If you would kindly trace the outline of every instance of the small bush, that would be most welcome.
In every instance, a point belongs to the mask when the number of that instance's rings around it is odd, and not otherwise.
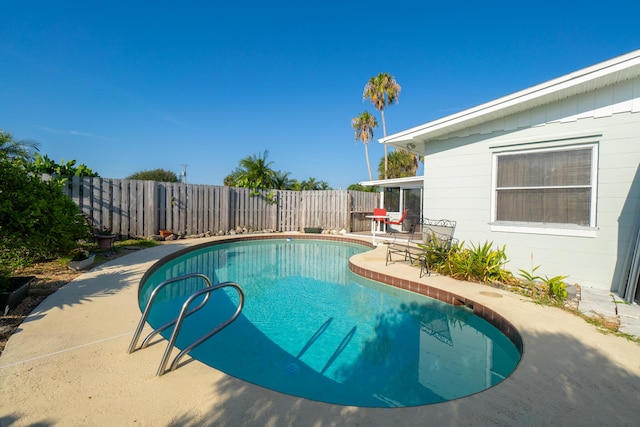
[[[438,267],[438,271],[442,272],[455,278],[486,283],[498,282],[503,283],[508,283],[513,279],[511,273],[503,268],[507,261],[505,250],[505,246],[497,249],[493,249],[493,242],[487,242],[478,246],[471,244],[471,248],[465,248],[463,241],[461,244],[453,245],[445,261]]]
[[[521,283],[523,283],[527,286],[532,297],[541,300],[549,302],[562,303],[567,298],[568,294],[566,287],[566,283],[563,281],[569,276],[555,276],[551,278],[547,276],[543,277],[535,275],[535,271],[541,266],[535,266],[530,273],[521,269],[519,274],[522,278]]]
[[[568,294],[566,289],[566,285],[564,279],[569,276],[556,276],[551,278],[545,277],[543,280],[547,288],[547,291],[549,295],[558,299],[562,301],[567,298]]]
[[[493,242],[486,242],[481,245],[470,244],[470,248],[465,247],[465,243],[457,243],[448,248],[435,238],[426,244],[417,245],[425,250],[425,255],[431,269],[445,275],[462,280],[473,281],[490,284],[495,283],[513,285],[519,288],[526,288],[525,293],[537,300],[554,304],[562,304],[568,295],[564,280],[568,276],[542,277],[534,273],[540,266],[533,268],[531,272],[520,270],[521,279],[514,278],[511,272],[503,268],[507,262],[505,246],[493,249]]]
[[[449,256],[452,250],[452,246],[450,246],[448,242],[437,238],[436,239],[435,235],[431,238],[427,238],[425,244],[420,244],[416,245],[424,250],[424,256],[427,257],[427,263],[433,270],[437,271],[441,268],[445,261]]]
[[[69,257],[71,261],[81,261],[86,259],[89,257],[89,253],[86,249],[80,248],[76,248],[69,252]]]

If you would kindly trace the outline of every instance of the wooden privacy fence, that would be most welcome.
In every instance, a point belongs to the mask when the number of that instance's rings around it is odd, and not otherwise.
[[[159,233],[160,228],[191,235],[205,233],[220,234],[239,229],[243,231],[268,230],[283,232],[292,231],[301,231],[306,227],[314,227],[355,232],[368,230],[369,222],[364,215],[372,212],[378,201],[377,193],[342,190],[294,191],[276,190],[253,193],[250,189],[233,187],[116,179],[71,177],[63,188],[96,229],[107,228],[121,237],[147,236]]]

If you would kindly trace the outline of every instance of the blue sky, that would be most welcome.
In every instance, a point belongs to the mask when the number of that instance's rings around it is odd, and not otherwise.
[[[367,79],[381,72],[391,73],[402,87],[399,103],[386,109],[387,134],[413,127],[640,48],[640,2],[620,3],[477,1],[439,2],[371,1],[354,4],[343,1],[125,2],[116,0],[107,2],[69,1],[22,1],[2,3],[0,33],[0,128],[13,133],[15,139],[34,139],[41,144],[40,151],[56,161],[74,159],[96,170],[102,177],[121,178],[141,170],[163,168],[179,173],[187,163],[187,182],[220,185],[243,157],[268,151],[274,169],[289,172],[291,178],[324,180],[336,190],[368,178],[363,145],[355,142],[350,120],[366,110],[381,116],[361,97]],[[377,140],[383,136],[380,125],[369,148],[374,171],[384,152]]]

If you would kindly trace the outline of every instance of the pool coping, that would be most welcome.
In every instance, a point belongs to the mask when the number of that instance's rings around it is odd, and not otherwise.
[[[508,319],[520,333],[526,349],[520,364],[512,375],[496,386],[477,394],[447,402],[417,407],[386,409],[337,406],[289,396],[244,382],[195,361],[161,377],[154,376],[165,346],[161,343],[129,355],[126,350],[140,315],[136,297],[140,278],[159,258],[202,242],[191,242],[179,241],[127,255],[100,266],[80,276],[49,297],[34,311],[10,340],[0,359],[0,424],[16,426],[31,425],[207,425],[225,426],[246,425],[362,425],[425,424],[451,425],[470,424],[521,425],[543,424],[560,425],[633,425],[637,417],[637,402],[640,398],[640,376],[639,345],[611,335],[604,335],[578,317],[557,308],[541,306],[519,295],[481,285],[440,276],[418,278],[418,270],[404,263],[385,265],[385,248],[381,246],[352,257],[351,262],[359,268],[441,290],[475,302]],[[356,238],[361,245],[368,242]]]

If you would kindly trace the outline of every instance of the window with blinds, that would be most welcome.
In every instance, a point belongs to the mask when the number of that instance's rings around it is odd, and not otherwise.
[[[569,224],[583,226],[594,226],[595,219],[592,207],[595,202],[595,145],[579,147],[496,154],[495,203],[495,222],[520,222],[544,224]]]

